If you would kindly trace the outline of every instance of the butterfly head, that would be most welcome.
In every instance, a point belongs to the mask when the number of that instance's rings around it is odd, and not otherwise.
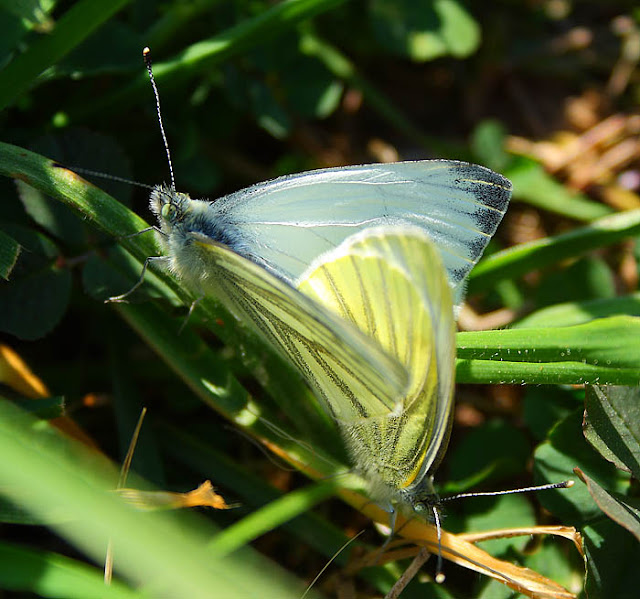
[[[183,221],[189,212],[192,201],[190,197],[186,194],[177,192],[173,189],[164,185],[154,187],[150,197],[150,208],[157,218],[162,228],[163,232],[170,233],[173,228]]]
[[[397,492],[397,498],[396,502],[401,511],[407,516],[416,516],[424,518],[429,521],[433,521],[433,508],[438,508],[441,502],[440,497],[434,488],[432,475],[428,473],[413,484]]]
[[[412,497],[410,501],[410,506],[416,514],[429,520],[433,520],[433,509],[438,507],[440,504],[440,497],[435,493],[425,495],[418,497]]]

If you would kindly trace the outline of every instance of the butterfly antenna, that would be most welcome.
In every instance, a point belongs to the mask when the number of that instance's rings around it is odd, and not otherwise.
[[[64,168],[78,174],[97,177],[104,179],[122,183],[131,185],[147,189],[154,189],[153,186],[142,183],[114,175],[104,173],[90,169],[72,166],[70,167],[55,162],[52,167],[59,168]]]
[[[176,191],[174,173],[172,165],[171,155],[162,119],[159,94],[153,73],[152,64],[149,47],[145,47],[143,50],[143,57],[149,76],[155,98],[158,120],[161,134],[167,157],[171,182],[171,190]]]
[[[442,531],[439,513],[436,505],[432,505],[432,510],[434,517],[434,521],[437,533],[438,549],[437,554],[436,573],[435,580],[438,584],[442,584],[445,580],[445,576],[443,572],[442,547]]]
[[[443,497],[440,498],[440,502],[448,501],[472,497],[477,497],[496,496],[547,490],[562,488],[569,488],[574,485],[574,481],[570,480],[566,480],[561,482],[515,489],[489,492],[477,492],[461,493]]]

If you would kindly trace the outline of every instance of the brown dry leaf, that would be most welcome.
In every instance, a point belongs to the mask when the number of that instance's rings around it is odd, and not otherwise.
[[[534,599],[575,599],[576,595],[555,582],[532,570],[495,558],[469,541],[466,535],[455,535],[442,529],[441,545],[443,558],[469,569],[494,578],[516,591]],[[403,558],[416,556],[421,547],[425,547],[434,555],[438,550],[438,542],[436,529],[434,525],[414,519],[408,521],[398,514],[395,534],[409,541],[413,546],[381,555],[375,551],[374,558],[378,563]],[[345,487],[336,492],[347,503],[374,521],[386,527],[389,523],[389,514],[362,495]],[[572,540],[582,555],[582,541],[579,533],[570,527],[549,527],[545,526],[479,533],[483,536],[499,534],[552,534]],[[280,448],[269,443],[265,443],[275,453],[313,478],[317,478],[320,474],[308,465],[303,464]],[[371,561],[371,556],[367,556],[355,566],[359,569]],[[390,543],[390,547],[397,546],[396,542]]]
[[[126,501],[138,509],[147,511],[165,509],[181,509],[195,507],[211,507],[215,509],[229,509],[235,506],[226,503],[223,497],[216,493],[211,481],[207,480],[194,490],[184,493],[164,491],[146,491],[129,488],[118,489],[117,493],[123,497]]]
[[[519,536],[535,535],[540,534],[558,536],[565,538],[573,542],[580,554],[584,557],[582,536],[575,527],[565,526],[536,526],[532,527],[525,527],[501,529],[472,533],[461,533],[456,536],[470,542],[475,543],[489,540]]]
[[[17,353],[3,343],[0,347],[0,381],[24,396],[32,399],[48,397],[50,394],[46,386],[30,369]]]
[[[518,314],[514,310],[507,308],[497,310],[483,314],[478,314],[470,305],[465,303],[462,306],[458,315],[458,324],[459,330],[468,331],[475,331],[490,330],[506,326],[514,321]]]
[[[615,209],[620,211],[640,209],[640,195],[630,190],[615,184],[606,186],[601,190],[600,195],[604,201]]]
[[[466,568],[496,579],[516,591],[534,599],[575,599],[575,595],[557,583],[532,570],[495,558],[468,540],[471,536],[475,540],[486,540],[489,534],[493,539],[498,534],[553,534],[571,539],[582,554],[582,545],[579,533],[570,527],[533,527],[520,529],[509,529],[505,531],[491,531],[487,533],[481,533],[482,538],[472,535],[455,535],[442,529],[441,541],[442,557]],[[421,547],[426,547],[432,554],[436,554],[438,550],[436,526],[416,520],[407,521],[399,516],[395,534],[416,545],[415,546],[387,554],[382,558],[396,559],[400,557],[415,556]],[[374,520],[386,525],[389,518],[388,514],[359,495],[350,491],[340,491],[340,495],[349,503]]]
[[[611,198],[610,187],[620,187],[616,179],[627,168],[637,171],[640,158],[640,142],[637,137],[640,130],[640,115],[636,113],[626,114],[621,113],[607,114],[608,104],[603,96],[588,90],[582,97],[572,99],[565,108],[565,115],[568,126],[575,129],[555,132],[551,139],[534,141],[521,137],[512,136],[507,139],[506,146],[513,153],[532,157],[544,165],[547,170],[565,180],[569,188],[583,190],[595,186],[603,186],[598,195],[613,208],[622,209],[618,197]],[[624,190],[631,194],[622,200],[628,208],[636,203],[638,196],[631,190]]]

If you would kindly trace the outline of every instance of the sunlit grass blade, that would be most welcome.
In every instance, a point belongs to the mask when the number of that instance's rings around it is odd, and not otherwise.
[[[471,273],[469,279],[469,292],[474,293],[488,290],[500,280],[517,278],[528,272],[558,263],[567,258],[575,257],[598,248],[613,244],[640,233],[640,209],[615,214],[601,218],[584,227],[554,237],[550,237],[519,245],[486,257]]]

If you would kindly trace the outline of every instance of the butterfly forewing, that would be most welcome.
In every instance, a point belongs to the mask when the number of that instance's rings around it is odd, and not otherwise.
[[[199,253],[199,260],[207,264],[208,277],[195,283],[222,302],[228,310],[259,333],[272,347],[291,362],[314,389],[331,415],[339,420],[343,411],[359,410],[361,396],[377,398],[382,406],[404,394],[408,377],[406,370],[400,363],[349,323],[344,322],[315,302],[253,263],[232,252],[224,246],[200,235],[193,235],[192,251]]]
[[[322,254],[333,249],[349,236],[365,228],[378,225],[412,224],[423,228],[438,247],[452,287],[458,286],[478,260],[502,218],[511,194],[511,184],[507,179],[487,168],[462,162],[434,160],[357,166],[320,170],[283,177],[234,193],[215,202],[211,207],[228,231],[237,230],[242,237],[243,248],[237,251],[260,256],[264,264],[279,276],[290,282],[296,279]]]
[[[360,468],[387,488],[402,489],[419,482],[446,444],[451,413],[454,369],[454,329],[451,293],[438,251],[425,233],[416,227],[377,227],[355,235],[311,267],[301,280],[299,288],[305,293],[358,327],[403,364],[409,373],[409,384],[405,395],[395,398],[387,397],[385,406],[379,404],[384,398],[365,395],[359,397],[359,409],[346,410],[339,405],[333,410],[342,412],[341,429]]]

